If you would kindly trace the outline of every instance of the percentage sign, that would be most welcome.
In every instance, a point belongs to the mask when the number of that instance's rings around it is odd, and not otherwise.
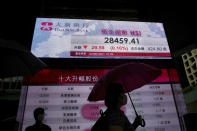
[[[111,46],[110,48],[111,50],[115,50],[115,46]]]

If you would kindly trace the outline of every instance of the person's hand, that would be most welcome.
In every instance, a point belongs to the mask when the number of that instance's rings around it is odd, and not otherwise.
[[[142,117],[143,116],[139,115],[135,118],[134,122],[138,124],[139,126],[142,122]]]
[[[133,123],[134,128],[136,128],[140,125],[142,124],[142,116],[140,115],[138,115],[135,119]]]

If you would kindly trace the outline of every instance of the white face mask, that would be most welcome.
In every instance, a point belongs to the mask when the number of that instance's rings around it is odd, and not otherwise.
[[[120,99],[119,100],[121,105],[126,105],[127,103],[127,96],[123,93],[120,94]]]
[[[39,114],[37,118],[38,121],[42,122],[44,119],[44,114]]]

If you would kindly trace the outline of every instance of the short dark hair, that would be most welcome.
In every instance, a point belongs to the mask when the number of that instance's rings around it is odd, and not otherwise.
[[[105,98],[105,104],[109,109],[109,107],[113,108],[117,106],[119,95],[120,97],[120,94],[124,92],[123,87],[121,84],[117,83],[111,83],[107,88]]]
[[[44,109],[40,107],[38,109],[37,107],[34,111],[34,117],[36,121],[39,114],[44,114]]]

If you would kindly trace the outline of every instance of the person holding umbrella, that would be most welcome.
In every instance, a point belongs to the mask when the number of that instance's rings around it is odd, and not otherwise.
[[[93,88],[88,97],[88,100],[92,102],[103,100],[105,100],[105,105],[107,106],[107,110],[104,113],[100,112],[101,116],[94,125],[91,130],[92,131],[134,131],[139,125],[143,127],[145,127],[145,120],[140,116],[138,114],[132,101],[131,97],[129,93],[130,92],[141,87],[146,84],[151,82],[155,79],[161,74],[161,70],[150,65],[142,63],[127,63],[122,65],[115,67],[108,72],[103,75],[95,84]],[[132,125],[131,123],[130,123],[128,119],[125,115],[120,109],[123,105],[127,104],[127,98],[125,94],[123,93],[128,93],[129,98],[135,113],[136,117]]]
[[[137,116],[132,125],[124,113],[121,109],[122,106],[127,104],[127,97],[124,92],[122,85],[117,83],[111,83],[108,87],[106,93],[105,100],[105,104],[107,107],[107,109],[104,114],[105,114],[105,121],[108,127],[106,127],[108,131],[135,131],[136,128],[140,125],[141,125],[142,121],[142,117],[139,115]],[[94,127],[93,125],[92,131],[98,130],[95,128],[99,128],[101,127],[96,127],[96,123]]]

